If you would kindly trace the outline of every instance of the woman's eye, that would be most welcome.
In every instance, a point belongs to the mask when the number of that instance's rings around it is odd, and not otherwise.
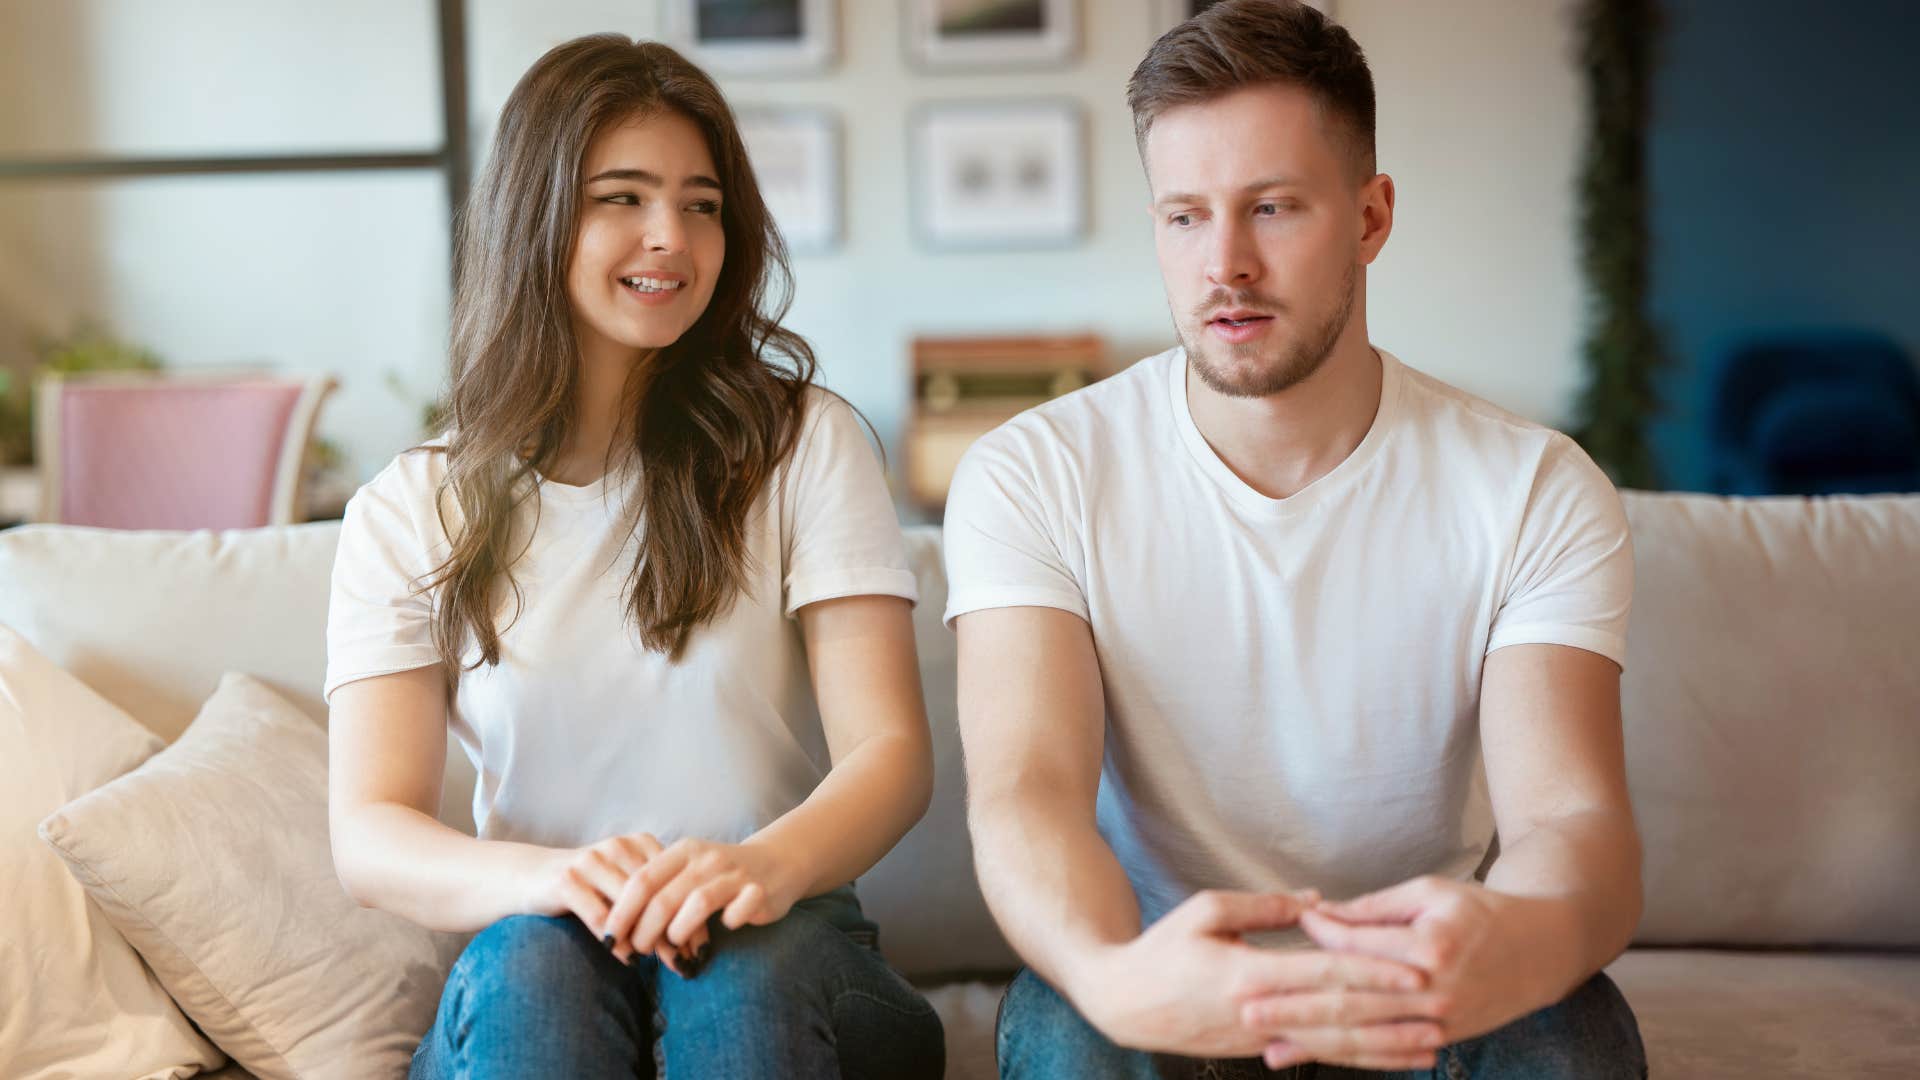
[[[712,200],[701,200],[692,204],[689,208],[692,212],[708,216],[717,215],[720,211],[720,203]]]
[[[598,201],[618,205],[639,205],[638,197],[630,193],[620,193],[601,197]]]

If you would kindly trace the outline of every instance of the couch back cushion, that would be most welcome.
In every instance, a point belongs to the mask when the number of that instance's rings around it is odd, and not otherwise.
[[[325,626],[338,521],[303,525],[228,531],[131,531],[64,526],[29,526],[0,532],[0,623],[16,629],[48,657],[170,742],[182,733],[228,670],[249,674],[324,725],[327,711],[320,695],[325,666]],[[471,833],[472,767],[451,739],[441,819]]]
[[[133,531],[69,526],[31,526],[0,532],[0,622],[12,626],[48,657],[170,742],[185,729],[228,670],[249,673],[319,720],[326,716],[319,694],[325,663],[325,620],[337,522],[276,528],[214,532]]]
[[[1920,945],[1920,581],[1920,497],[1736,499],[1631,493],[1625,498],[1636,552],[1636,584],[1623,696],[1629,776],[1644,845],[1645,913],[1636,940],[1642,944],[1797,945]]]

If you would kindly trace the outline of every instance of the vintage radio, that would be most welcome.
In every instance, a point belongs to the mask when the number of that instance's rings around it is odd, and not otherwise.
[[[1107,373],[1108,356],[1104,340],[1096,334],[1007,336],[919,337],[912,342],[914,398],[904,438],[906,495],[917,505],[935,515],[942,509],[957,462],[976,438],[1026,409],[1086,385]]]

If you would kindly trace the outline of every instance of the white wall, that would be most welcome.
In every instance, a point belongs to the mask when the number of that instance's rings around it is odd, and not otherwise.
[[[1080,58],[1056,71],[961,75],[915,72],[903,56],[900,0],[843,0],[841,63],[827,76],[777,80],[723,79],[735,105],[822,105],[839,113],[845,144],[845,236],[838,252],[795,257],[799,289],[790,324],[817,345],[826,382],[850,396],[894,443],[908,403],[907,342],[916,332],[1097,329],[1129,357],[1161,349],[1170,339],[1122,86],[1157,31],[1149,0],[1085,0]],[[0,186],[0,328],[59,329],[72,314],[93,312],[181,363],[214,364],[267,357],[288,367],[333,369],[346,385],[325,420],[365,476],[414,436],[412,411],[381,384],[390,368],[425,392],[441,378],[446,296],[446,219],[432,175],[372,174],[365,176]],[[1562,421],[1576,386],[1579,297],[1574,259],[1571,179],[1582,111],[1569,43],[1568,0],[1339,0],[1335,10],[1369,52],[1379,90],[1381,163],[1400,184],[1397,230],[1370,280],[1374,339],[1413,364],[1538,420]],[[369,85],[395,102],[391,116],[367,128],[366,141],[396,140],[432,112],[433,53],[425,4],[355,2],[349,18],[315,18],[312,5],[203,2],[169,25],[130,0],[0,0],[0,70],[15,56],[72,52],[66,64],[36,62],[34,80],[57,80],[62,69],[84,73],[84,86],[0,97],[0,154],[62,145],[47,124],[91,124],[96,144],[126,153],[153,124],[176,143],[204,142],[222,129],[180,119],[177,95],[128,93],[125,64],[232,50],[249,55],[223,80],[312,126],[328,106],[366,123]],[[1082,104],[1089,138],[1089,236],[1073,249],[1018,253],[931,253],[913,239],[903,148],[909,111],[921,101],[1031,97],[1072,98]],[[472,129],[481,148],[512,83],[545,48],[578,34],[607,29],[645,37],[659,32],[659,4],[619,0],[468,0]],[[275,107],[222,105],[210,86],[189,107],[220,117],[249,150]],[[316,75],[283,56],[296,37],[350,59]]]
[[[1582,81],[1575,69],[1571,0],[1337,0],[1336,14],[1367,52],[1376,86],[1380,167],[1395,178],[1398,194],[1395,231],[1369,277],[1372,338],[1414,365],[1529,418],[1555,425],[1567,424],[1582,378],[1578,350],[1584,309],[1576,246],[1575,174],[1585,115]]]

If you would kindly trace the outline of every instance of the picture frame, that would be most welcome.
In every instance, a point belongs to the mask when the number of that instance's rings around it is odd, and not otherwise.
[[[1086,133],[1080,104],[1069,100],[1043,100],[927,103],[916,108],[908,121],[915,231],[922,244],[934,250],[1027,249],[1072,246],[1084,237],[1087,225]]]
[[[791,253],[798,255],[825,254],[836,250],[842,242],[843,216],[842,127],[833,111],[818,107],[747,107],[739,110],[736,119],[763,197]]]
[[[749,77],[777,77],[820,73],[829,70],[838,59],[839,25],[838,0],[664,0],[663,38],[711,73]]]
[[[1155,0],[1157,31],[1163,33],[1210,6],[1219,0]],[[1333,0],[1300,0],[1305,4],[1318,10],[1329,17],[1333,17]]]
[[[907,55],[915,66],[930,71],[1029,68],[1061,64],[1073,58],[1079,47],[1079,0],[904,0]]]

